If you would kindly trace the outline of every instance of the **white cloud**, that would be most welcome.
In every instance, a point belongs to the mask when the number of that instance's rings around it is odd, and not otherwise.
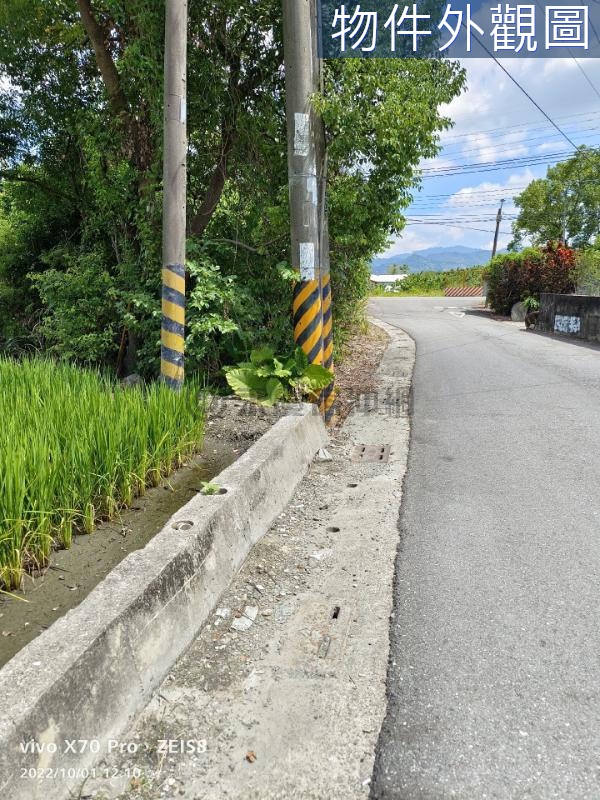
[[[466,59],[462,62],[467,71],[468,90],[440,111],[455,121],[454,127],[442,135],[443,150],[440,157],[422,164],[423,168],[444,168],[531,156],[539,158],[547,154],[569,151],[572,147],[492,59]],[[510,217],[517,213],[512,198],[534,179],[545,174],[550,159],[535,165],[482,174],[472,173],[425,179],[422,190],[407,213],[414,220],[433,221],[438,214],[438,224],[410,224],[388,249],[389,254],[454,244],[491,249],[496,211],[501,197],[506,199],[500,246],[505,247],[510,240]],[[579,62],[584,74],[573,59],[505,59],[500,61],[538,104],[576,144],[600,145],[600,98],[586,78],[600,90],[600,59],[580,58]]]
[[[462,63],[467,71],[467,92],[440,110],[454,120],[456,126],[441,138],[445,140],[458,134],[504,128],[521,124],[538,125],[551,132],[548,122],[529,100],[492,59],[463,59]],[[600,100],[584,77],[573,59],[500,59],[501,63],[531,95],[544,111],[554,118],[561,119],[586,112],[600,115]],[[596,86],[600,88],[600,59],[580,59],[579,63]]]
[[[495,182],[487,181],[460,189],[443,204],[452,209],[468,208],[471,213],[489,209],[490,205],[499,205],[500,199],[505,199],[505,209],[515,209],[512,199],[515,195],[520,193],[535,177],[530,168],[521,172],[512,174],[505,182]]]
[[[536,152],[542,153],[547,152],[555,152],[557,147],[556,142],[552,141],[550,142],[545,142],[541,144],[536,147]]]

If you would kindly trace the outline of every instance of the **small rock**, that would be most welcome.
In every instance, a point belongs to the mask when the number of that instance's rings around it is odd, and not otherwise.
[[[262,616],[267,617],[272,616],[273,612],[273,610],[269,608],[268,608],[266,609],[265,609],[261,612]]]
[[[235,630],[240,631],[245,631],[249,629],[255,621],[258,614],[258,607],[254,606],[246,606],[242,615],[234,620],[231,627]]]
[[[293,601],[286,601],[279,604],[275,607],[274,614],[276,621],[283,621],[289,617],[293,614],[295,609]]]
[[[310,558],[320,561],[328,559],[333,553],[333,550],[330,548],[327,548],[311,553]]]

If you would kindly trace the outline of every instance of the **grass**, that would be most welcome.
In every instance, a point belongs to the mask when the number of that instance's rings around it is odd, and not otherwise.
[[[378,286],[372,288],[370,291],[370,296],[375,297],[425,297],[429,296],[434,297],[443,297],[445,293],[443,288],[439,289],[423,289],[416,287],[409,290],[395,290],[387,291],[384,287]]]
[[[370,291],[371,296],[444,296],[444,289],[467,286],[481,286],[483,282],[483,274],[486,268],[482,267],[449,270],[444,272],[425,271],[408,275],[402,282],[396,284],[393,291],[386,291],[383,286],[372,287]]]
[[[191,381],[179,394],[158,383],[145,387],[122,388],[97,372],[39,359],[16,361],[0,358],[0,581],[0,587],[9,590],[20,586],[25,571],[45,566],[54,547],[70,547],[74,533],[91,533],[98,522],[110,518],[183,463],[184,459],[199,449],[203,434],[204,412],[199,403],[199,386]]]

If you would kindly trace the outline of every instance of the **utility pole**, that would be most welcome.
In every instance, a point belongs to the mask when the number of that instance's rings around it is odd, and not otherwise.
[[[323,328],[322,332],[323,350],[323,366],[333,372],[334,368],[333,351],[333,334],[332,301],[330,274],[330,252],[327,199],[328,161],[325,128],[322,118],[317,118],[315,140],[319,197],[318,223],[319,227],[320,281]],[[312,30],[313,56],[313,83],[317,90],[323,91],[323,65],[318,52],[318,37],[316,32],[317,9],[315,0],[311,0],[311,17],[315,26]],[[321,398],[321,410],[327,424],[333,424],[335,417],[335,382],[324,389]]]
[[[492,256],[492,260],[496,255],[499,235],[500,225],[502,221],[502,216],[503,206],[505,201],[506,200],[502,199],[497,215],[496,222],[496,227],[493,247]]]
[[[164,152],[163,175],[163,255],[162,288],[161,371],[161,378],[175,390],[180,389],[184,379],[186,222],[187,160],[187,27],[188,14],[187,0],[166,0],[166,7],[164,75]]]
[[[315,56],[316,24],[312,0],[283,0],[283,24],[288,144],[288,168],[291,224],[291,266],[299,270],[300,278],[295,285],[293,303],[294,337],[296,344],[301,347],[311,364],[323,364],[323,320],[321,290],[321,253],[319,229],[319,191],[316,144],[318,119],[311,105],[311,97],[318,89],[318,74],[314,62]]]
[[[567,188],[562,193],[562,207],[563,211],[562,220],[562,241],[564,245],[567,245],[567,239],[568,233],[567,234],[568,219],[568,201],[569,197]]]

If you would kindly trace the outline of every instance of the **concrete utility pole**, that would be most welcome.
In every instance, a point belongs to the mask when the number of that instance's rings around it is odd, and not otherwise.
[[[293,304],[295,342],[305,352],[311,364],[323,364],[323,321],[321,291],[321,253],[319,229],[319,192],[316,145],[317,120],[309,99],[318,89],[318,72],[314,63],[315,54],[316,24],[312,0],[283,0],[283,18],[288,144],[288,165],[291,223],[292,267],[300,270],[300,279],[295,286]]]
[[[493,247],[492,256],[492,260],[495,256],[497,251],[498,240],[499,236],[500,225],[502,221],[502,217],[503,205],[506,200],[502,199],[501,202],[500,208],[499,208],[496,220],[496,227]]]
[[[327,147],[324,122],[318,117],[315,121],[315,140],[318,186],[319,195],[318,224],[319,228],[320,280],[322,315],[323,366],[332,371],[334,370],[333,343],[332,298],[330,276],[330,253],[327,200]],[[318,53],[318,37],[316,31],[317,9],[315,0],[311,0],[311,18],[315,27],[312,30],[313,60],[313,84],[316,90],[323,91],[323,81],[322,62]],[[333,423],[335,416],[335,386],[334,381],[324,389],[321,398],[321,409],[327,424]]]
[[[166,0],[166,11],[164,99],[163,228],[162,314],[161,347],[161,375],[163,380],[174,389],[182,388],[184,377],[185,292],[187,156],[187,25],[188,15],[187,0]]]

